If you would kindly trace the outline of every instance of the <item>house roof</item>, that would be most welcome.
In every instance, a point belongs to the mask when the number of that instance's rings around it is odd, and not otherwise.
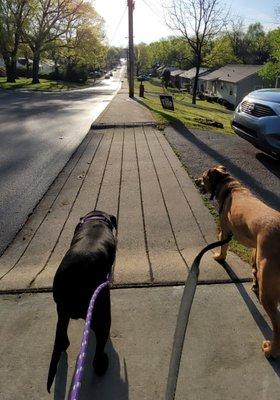
[[[237,83],[245,78],[257,73],[262,67],[261,65],[254,65],[234,64],[230,64],[232,65],[227,65],[201,77],[200,79],[207,81],[211,81],[216,80],[234,83]]]
[[[176,70],[171,70],[171,76],[175,76],[173,77],[178,76],[182,73],[187,71],[185,71],[180,69],[174,69]]]
[[[194,67],[186,71],[184,71],[180,74],[180,78],[181,77],[189,79],[193,79],[195,77],[196,73],[196,68]],[[206,68],[200,68],[199,71],[199,75],[206,73],[206,72],[210,70]]]

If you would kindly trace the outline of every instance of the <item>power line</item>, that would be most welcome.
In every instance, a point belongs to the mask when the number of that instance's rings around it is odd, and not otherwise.
[[[109,42],[111,43],[114,38],[114,37],[116,34],[125,15],[126,14],[127,6],[126,4],[125,7],[118,23],[112,35],[111,36],[111,40]]]
[[[154,4],[153,6],[146,1],[148,0],[142,0],[142,1],[152,12],[162,24],[164,22],[160,19],[159,15],[159,11],[158,11],[154,8]]]

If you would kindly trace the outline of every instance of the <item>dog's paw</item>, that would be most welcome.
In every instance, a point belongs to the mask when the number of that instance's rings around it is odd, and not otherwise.
[[[266,357],[268,358],[273,357],[271,358],[276,358],[280,357],[280,348],[276,349],[273,349],[272,342],[267,340],[262,342],[262,349],[264,352]]]
[[[251,287],[251,289],[257,296],[258,298],[259,294],[259,287],[257,283],[253,283]]]
[[[225,256],[219,253],[215,253],[213,257],[216,261],[223,261],[227,258]]]
[[[103,376],[106,372],[108,368],[109,362],[109,361],[108,357],[106,353],[102,353],[101,355],[97,356],[95,356],[93,363],[93,367],[96,374],[96,375],[101,376]]]

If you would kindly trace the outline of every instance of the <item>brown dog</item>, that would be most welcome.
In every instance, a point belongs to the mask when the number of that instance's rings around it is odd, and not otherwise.
[[[263,341],[262,348],[266,356],[275,358],[280,356],[280,314],[277,308],[280,301],[280,213],[264,204],[239,182],[232,177],[223,166],[219,165],[204,172],[201,178],[195,180],[203,193],[207,192],[211,193],[211,199],[216,198],[219,205],[220,223],[221,227],[220,240],[225,239],[231,232],[237,240],[244,245],[253,249],[252,257],[253,261],[253,290],[259,293],[259,299],[271,320],[273,329],[273,337],[272,341]],[[226,260],[228,245],[224,245],[214,257],[217,260]]]

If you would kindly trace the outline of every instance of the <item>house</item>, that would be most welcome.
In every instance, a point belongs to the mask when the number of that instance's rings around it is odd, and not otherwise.
[[[180,83],[180,74],[181,74],[186,71],[179,69],[173,69],[175,70],[171,70],[170,77],[170,81],[172,85],[173,86],[178,88],[179,89],[181,88]]]
[[[230,64],[204,75],[199,78],[199,87],[202,92],[225,100],[234,106],[237,106],[242,99],[250,92],[254,90],[259,89],[266,86],[263,78],[258,75],[258,73],[262,67],[261,65]]]
[[[180,87],[183,88],[187,88],[191,93],[196,73],[196,68],[194,67],[190,69],[186,71],[184,71],[179,75],[180,79]],[[200,68],[199,71],[199,77],[204,75],[210,71],[209,69],[205,68]],[[199,92],[201,90],[199,86],[198,88]]]
[[[39,67],[39,73],[47,75],[54,71],[55,67],[55,65],[53,61],[51,60],[44,60],[40,62]],[[17,61],[17,68],[26,68],[27,61],[30,69],[32,69],[33,61],[33,60],[20,57]],[[5,67],[5,65],[4,60],[0,58],[0,67]]]
[[[51,60],[42,60],[39,65],[39,74],[42,74],[47,75],[54,71],[55,69],[55,63]]]

